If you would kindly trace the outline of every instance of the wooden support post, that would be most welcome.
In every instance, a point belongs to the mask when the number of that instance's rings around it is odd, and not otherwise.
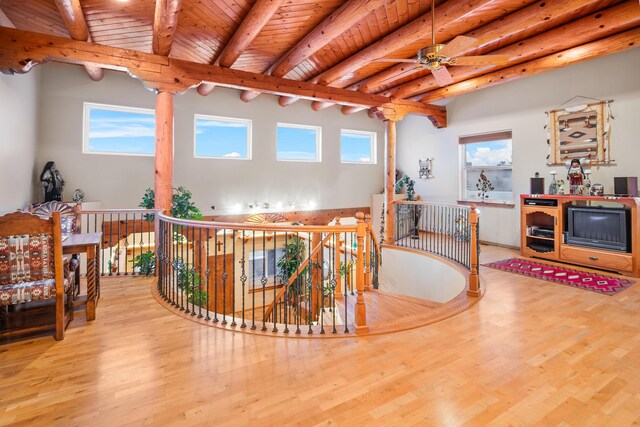
[[[166,210],[171,210],[173,185],[172,181],[173,175],[173,116],[174,112],[173,99],[173,94],[166,92],[158,92],[156,99],[156,119],[155,134],[156,138],[155,155],[155,208]]]
[[[392,120],[387,120],[386,145],[386,157],[385,194],[385,243],[392,245],[395,244],[395,208],[394,204],[395,184],[396,156],[396,121]]]
[[[371,214],[365,214],[365,221],[367,228],[365,236],[365,244],[366,246],[364,263],[365,269],[365,282],[364,287],[365,291],[372,291],[371,270],[371,264],[370,266],[372,250],[371,233]]]
[[[367,230],[367,225],[364,220],[364,214],[361,212],[356,213],[357,223],[357,250],[356,273],[356,285],[357,297],[355,307],[355,319],[354,326],[357,334],[368,333],[369,329],[366,323],[366,307],[364,299],[364,285],[365,281],[364,264],[364,240]]]
[[[311,264],[310,269],[312,273],[312,278],[311,297],[312,317],[313,321],[317,320],[319,315],[319,311],[321,307],[322,300],[323,284],[322,257],[322,249],[310,260]],[[322,245],[322,233],[312,233],[311,238],[311,247],[315,249],[318,245]]]
[[[479,276],[478,271],[478,248],[479,242],[477,237],[478,213],[476,209],[476,205],[475,204],[471,206],[471,210],[469,214],[469,222],[471,229],[471,269],[469,277],[469,288],[467,292],[467,295],[475,297],[479,297],[480,295]]]

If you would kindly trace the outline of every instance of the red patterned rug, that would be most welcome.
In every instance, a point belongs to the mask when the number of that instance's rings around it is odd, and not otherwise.
[[[482,265],[484,266],[517,274],[533,277],[544,280],[555,282],[596,292],[608,295],[613,295],[631,286],[635,282],[625,279],[616,277],[608,276],[552,265],[516,258],[511,258]]]

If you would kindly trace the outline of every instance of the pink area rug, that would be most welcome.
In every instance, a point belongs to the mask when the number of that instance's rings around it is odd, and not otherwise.
[[[635,282],[622,278],[608,276],[536,262],[528,260],[515,258],[511,258],[505,260],[484,264],[484,266],[509,272],[563,284],[588,290],[608,295],[613,295],[631,286]]]

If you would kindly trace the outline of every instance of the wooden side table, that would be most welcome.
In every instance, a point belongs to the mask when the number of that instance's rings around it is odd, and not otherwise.
[[[86,317],[88,321],[96,319],[96,308],[100,294],[100,247],[102,239],[102,232],[97,233],[71,234],[62,242],[63,250],[63,254],[73,254],[86,253],[87,257],[87,285],[86,308]]]

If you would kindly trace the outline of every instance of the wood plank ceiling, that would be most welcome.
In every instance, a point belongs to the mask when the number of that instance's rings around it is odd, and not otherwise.
[[[476,45],[465,51],[464,55],[507,54],[512,58],[504,65],[448,66],[453,82],[444,88],[439,85],[429,70],[410,63],[376,62],[378,58],[415,58],[418,49],[431,44],[431,1],[424,0],[157,0],[157,4],[149,0],[0,0],[0,16],[4,15],[16,29],[71,39],[70,18],[61,16],[61,11],[79,5],[87,27],[89,31],[88,41],[102,45],[163,55],[154,51],[154,28],[158,31],[157,14],[172,10],[178,25],[165,24],[162,42],[168,47],[169,58],[202,64],[229,64],[232,69],[407,100],[430,102],[588,59],[635,47],[639,43],[640,7],[637,0],[436,0],[435,23],[437,43],[447,43],[460,34],[477,39]],[[257,90],[243,94],[242,99],[248,101],[261,93]],[[280,105],[287,105],[296,100],[296,96],[283,96]],[[342,110],[346,114],[363,109],[353,106]],[[319,109],[335,104],[325,101],[313,107]],[[209,90],[198,91],[205,95],[217,83],[209,81]]]

